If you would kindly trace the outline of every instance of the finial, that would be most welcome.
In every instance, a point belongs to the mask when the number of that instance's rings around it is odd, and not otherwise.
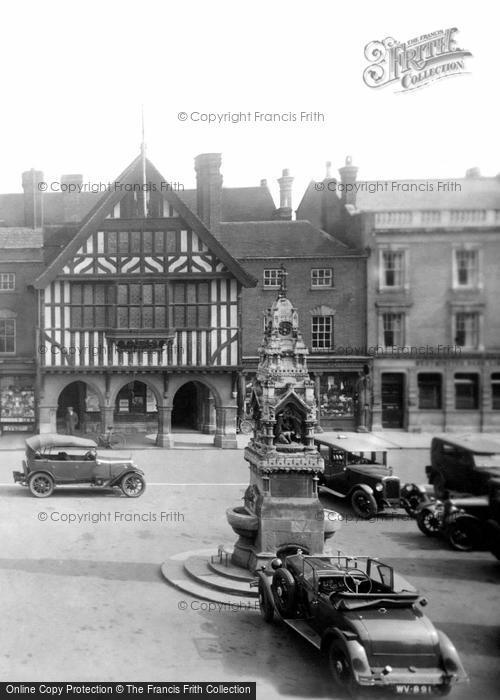
[[[352,165],[352,156],[347,156],[345,161],[345,165],[348,166]]]
[[[332,164],[331,161],[327,161],[326,164],[326,179],[330,179],[331,177],[331,168]]]

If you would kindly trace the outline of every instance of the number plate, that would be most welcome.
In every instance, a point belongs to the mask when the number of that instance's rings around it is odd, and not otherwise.
[[[402,695],[430,695],[434,694],[437,690],[436,686],[429,684],[397,684],[395,687],[396,693]]]

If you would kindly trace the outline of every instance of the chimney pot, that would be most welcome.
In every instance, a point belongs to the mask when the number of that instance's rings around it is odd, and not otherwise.
[[[263,187],[267,187],[268,183],[267,184],[267,179],[261,179],[260,182],[260,186]]]
[[[477,178],[481,177],[480,167],[473,167],[466,170],[466,178]]]

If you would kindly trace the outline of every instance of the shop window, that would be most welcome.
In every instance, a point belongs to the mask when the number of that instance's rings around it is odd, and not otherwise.
[[[455,387],[455,408],[458,410],[477,410],[479,406],[479,378],[477,374],[460,373],[456,373],[454,381]]]
[[[493,373],[491,376],[491,381],[492,403],[492,410],[500,410],[500,373]]]
[[[442,375],[438,373],[420,373],[418,376],[418,392],[419,408],[431,410],[442,408]]]
[[[320,380],[320,414],[322,419],[328,418],[351,417],[354,415],[354,400],[358,375],[352,372],[350,373],[340,373],[329,375],[321,375]]]

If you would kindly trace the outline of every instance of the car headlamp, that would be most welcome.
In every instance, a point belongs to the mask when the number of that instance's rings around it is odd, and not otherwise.
[[[378,483],[377,485],[376,483],[375,489],[378,493],[379,492],[383,491],[383,485],[380,483]]]

